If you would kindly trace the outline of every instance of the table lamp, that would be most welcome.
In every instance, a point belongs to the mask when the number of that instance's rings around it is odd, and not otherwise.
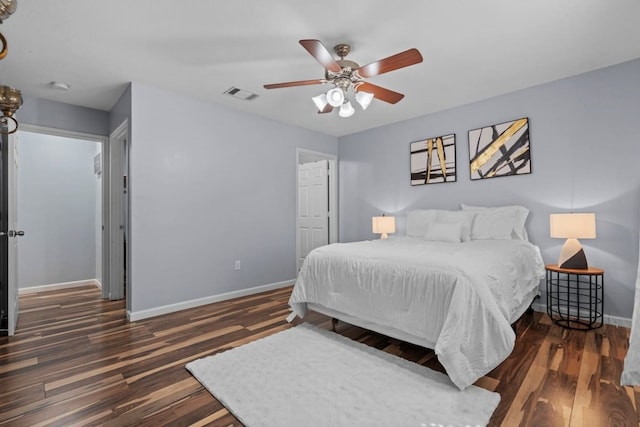
[[[567,239],[562,247],[558,262],[559,268],[580,269],[589,269],[584,251],[580,243],[577,239],[592,239],[596,238],[596,230],[595,213],[565,213],[563,214],[550,214],[550,237],[555,238],[565,238]]]
[[[384,239],[388,238],[388,233],[395,233],[395,217],[391,216],[386,216],[383,214],[382,216],[372,217],[372,232],[377,234],[381,234],[380,239]]]

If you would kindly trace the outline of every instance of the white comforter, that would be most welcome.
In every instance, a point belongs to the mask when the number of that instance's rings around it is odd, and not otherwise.
[[[635,290],[634,307],[632,317],[631,333],[629,341],[629,347],[625,357],[623,371],[621,377],[621,385],[626,386],[640,386],[640,261],[638,267],[638,271],[636,279]]]
[[[293,313],[304,318],[308,302],[362,320],[370,324],[381,325],[383,330],[397,330],[416,338],[411,341],[433,349],[453,382],[462,390],[490,371],[505,359],[513,349],[515,336],[510,324],[522,306],[535,290],[544,276],[544,266],[538,247],[521,240],[479,240],[463,243],[431,242],[412,237],[399,237],[390,239],[330,245],[314,249],[305,260],[289,301]]]

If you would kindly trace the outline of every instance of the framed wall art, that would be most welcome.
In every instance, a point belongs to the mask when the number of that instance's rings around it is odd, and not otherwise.
[[[502,176],[531,174],[530,142],[529,137],[529,122],[527,117],[516,120],[469,131],[469,141],[470,175],[472,180],[478,180]]]
[[[412,186],[436,183],[451,182],[456,181],[455,144],[455,134],[450,134],[413,142],[410,145],[410,181]]]

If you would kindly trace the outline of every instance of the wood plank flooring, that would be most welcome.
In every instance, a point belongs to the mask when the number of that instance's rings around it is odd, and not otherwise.
[[[291,327],[284,319],[289,313],[287,301],[292,288],[287,288],[209,305],[133,323],[126,322],[123,301],[102,301],[96,287],[83,287],[20,296],[20,315],[16,337],[0,337],[0,425],[23,426],[70,426],[74,425],[137,426],[183,425],[206,426],[242,426],[239,422],[187,372],[184,366],[189,361],[225,350]],[[619,380],[628,344],[629,329],[606,325],[595,331],[569,331],[552,324],[544,313],[524,314],[515,325],[518,337],[513,354],[492,372],[478,381],[477,385],[501,393],[501,401],[490,422],[490,426],[638,426],[640,418],[640,388],[620,387]],[[339,322],[338,333],[437,370],[443,370],[432,351]],[[330,318],[313,313],[306,321],[330,329]]]

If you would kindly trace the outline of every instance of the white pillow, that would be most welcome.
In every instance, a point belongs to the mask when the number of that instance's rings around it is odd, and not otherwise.
[[[462,223],[433,222],[427,228],[424,239],[430,241],[453,242],[461,242]]]
[[[437,221],[445,223],[457,223],[461,225],[461,240],[464,242],[471,240],[471,231],[473,220],[477,212],[467,211],[459,211],[437,210]]]
[[[528,209],[522,206],[515,205],[511,206],[493,207],[481,207],[462,204],[461,207],[463,211],[473,211],[477,212],[484,211],[503,211],[510,212],[514,216],[513,227],[511,234],[511,238],[516,239],[524,240],[528,241],[528,234],[525,225],[525,223],[529,213]]]
[[[427,230],[428,225],[436,221],[436,210],[422,210],[417,210],[409,211],[407,215],[407,221],[406,230],[407,236],[411,236],[423,238]]]
[[[514,216],[512,212],[501,210],[482,210],[477,212],[472,225],[471,236],[471,240],[501,240],[512,239],[512,233],[514,226]]]

